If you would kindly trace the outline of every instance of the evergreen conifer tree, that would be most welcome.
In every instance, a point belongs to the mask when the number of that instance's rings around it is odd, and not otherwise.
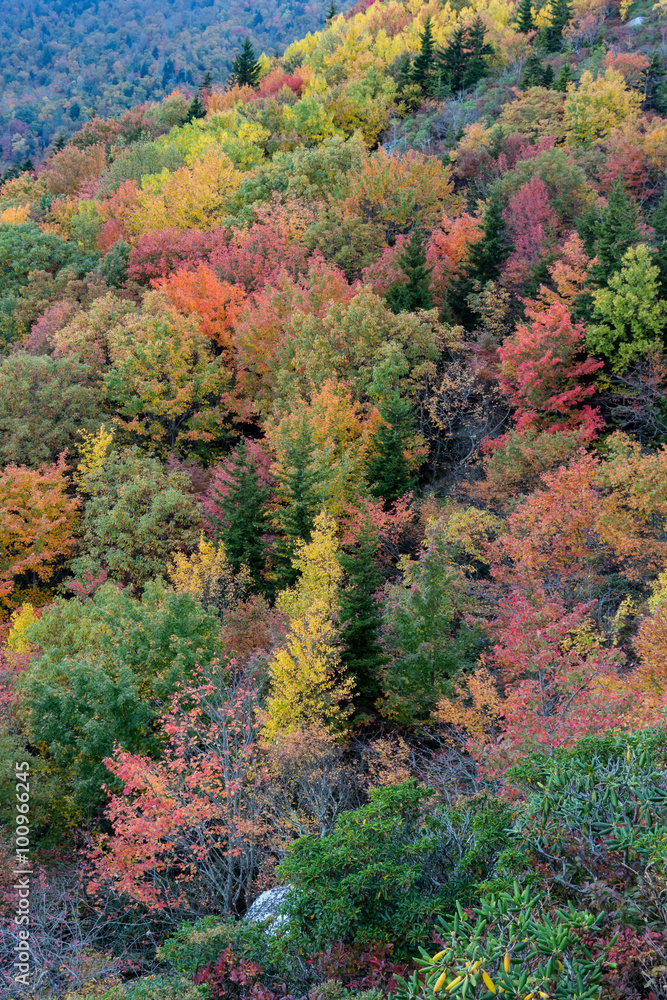
[[[432,32],[431,19],[429,15],[426,19],[421,37],[421,47],[420,52],[416,57],[412,66],[412,82],[418,85],[425,94],[429,92],[434,62],[434,42]]]
[[[394,73],[399,92],[412,83],[412,61],[408,52],[404,52],[398,58],[395,65]]]
[[[475,317],[468,303],[468,298],[475,289],[499,278],[501,267],[511,251],[511,244],[508,237],[507,229],[498,195],[492,194],[485,212],[483,238],[471,247],[465,269],[452,288],[451,299],[452,306],[459,319],[467,329],[474,325]]]
[[[454,31],[447,45],[440,55],[443,78],[451,90],[455,93],[463,88],[463,82],[467,59],[466,44],[466,29],[462,26],[458,26]]]
[[[423,235],[415,228],[404,251],[399,255],[398,259],[402,272],[407,278],[407,282],[394,282],[387,291],[387,303],[394,313],[398,313],[423,309],[431,309],[433,302],[430,287],[430,278],[432,269],[427,266]]]
[[[667,188],[651,217],[651,223],[655,232],[656,246],[654,253],[654,263],[659,269],[658,279],[662,297],[667,299]]]
[[[493,53],[493,47],[485,41],[486,27],[478,15],[470,26],[456,28],[449,42],[439,57],[443,78],[453,92],[471,88],[489,72],[484,57]]]
[[[499,196],[493,195],[490,200],[485,213],[484,220],[483,239],[472,246],[468,260],[468,274],[482,284],[497,279],[502,265],[510,252],[506,223],[503,214]]]
[[[519,31],[523,33],[527,33],[532,30],[535,26],[532,10],[532,5],[531,0],[519,0],[517,7],[517,17],[516,24]]]
[[[528,88],[530,87],[543,86],[544,83],[545,69],[539,57],[536,53],[532,53],[526,60],[523,69],[522,82],[522,86]]]
[[[414,415],[412,405],[394,390],[379,406],[379,411],[383,421],[375,439],[376,453],[367,466],[367,476],[371,493],[378,498],[383,498],[386,510],[399,498],[416,486],[416,478],[410,471],[404,452],[409,439],[414,431]]]
[[[330,22],[336,16],[338,12],[336,5],[335,0],[330,0],[330,4],[326,14],[326,23]]]
[[[267,513],[268,490],[260,482],[256,461],[248,455],[245,440],[234,451],[228,471],[231,478],[226,494],[217,493],[217,505],[223,513],[224,519],[215,534],[224,542],[226,555],[237,572],[244,563],[250,571],[256,588],[260,589],[262,582],[261,574],[265,560],[265,547],[262,539],[268,528]]]
[[[553,67],[549,63],[544,69],[542,81],[542,86],[549,89],[553,89],[554,79],[554,72]]]
[[[638,226],[638,209],[635,201],[625,192],[622,171],[609,193],[607,207],[603,212],[595,233],[595,241],[593,247],[597,262],[590,270],[590,276],[595,284],[599,286],[606,285],[610,276],[621,268],[623,256],[630,247],[640,241],[641,236]]]
[[[273,514],[273,523],[280,533],[274,548],[276,563],[275,580],[280,589],[293,584],[297,574],[292,564],[299,540],[309,541],[316,516],[322,505],[321,475],[315,467],[314,456],[315,449],[310,425],[304,415],[293,436],[288,441],[281,463],[281,467],[276,476],[279,505]]]
[[[246,37],[241,52],[234,60],[232,64],[232,70],[229,83],[241,86],[247,85],[252,87],[256,87],[259,81],[260,71],[260,66],[258,61],[255,56],[254,50],[249,38],[250,37]]]
[[[488,74],[488,68],[484,57],[493,54],[493,47],[485,41],[487,29],[479,14],[467,30],[466,41],[466,60],[463,78],[463,86],[467,89],[474,87],[478,82]]]
[[[560,92],[565,93],[569,83],[574,81],[574,76],[569,58],[563,63],[563,65],[556,80],[555,89]]]
[[[371,525],[367,520],[353,552],[340,552],[339,560],[347,578],[347,586],[339,592],[339,617],[343,641],[342,662],[350,679],[354,679],[355,685],[354,699],[357,711],[362,718],[371,715],[380,693],[379,671],[386,661],[379,640],[382,621],[381,610],[374,595],[383,582],[383,578],[374,560],[378,542]]]
[[[561,46],[563,38],[563,31],[571,19],[572,13],[570,0],[552,0],[551,4],[550,19],[549,25],[545,28],[545,40],[548,51],[558,51]]]
[[[189,105],[185,120],[186,123],[198,119],[204,118],[206,113],[200,91],[198,91],[193,98]]]

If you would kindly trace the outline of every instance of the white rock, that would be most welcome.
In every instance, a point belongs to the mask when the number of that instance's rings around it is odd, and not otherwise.
[[[252,903],[245,915],[244,919],[249,922],[256,923],[270,922],[266,930],[270,933],[274,933],[279,927],[288,921],[288,916],[279,912],[281,906],[286,900],[291,890],[292,886],[288,884],[265,891]]]
[[[644,16],[637,16],[627,23],[626,27],[631,28],[642,26],[645,20]]]

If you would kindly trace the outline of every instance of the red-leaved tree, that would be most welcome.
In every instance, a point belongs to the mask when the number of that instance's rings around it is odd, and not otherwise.
[[[157,912],[233,911],[249,887],[267,830],[267,818],[262,811],[262,787],[267,779],[259,746],[259,693],[257,680],[252,673],[236,673],[232,661],[230,678],[226,684],[224,676],[199,672],[191,686],[178,691],[162,721],[162,731],[169,742],[160,761],[118,750],[105,762],[110,772],[122,782],[122,790],[112,796],[106,812],[114,833],[100,837],[92,852],[96,873],[88,888],[93,895],[102,895],[110,888]]]
[[[510,200],[508,207],[504,213],[512,239],[513,249],[506,262],[502,277],[503,283],[509,288],[519,290],[531,278],[537,266],[555,241],[558,221],[556,214],[550,205],[548,192],[540,176],[534,176],[531,180],[524,184]]]
[[[593,439],[604,425],[598,410],[584,402],[595,390],[590,377],[602,367],[602,361],[584,357],[585,327],[580,323],[574,324],[565,305],[555,301],[546,312],[532,313],[532,324],[519,324],[514,334],[505,340],[499,351],[501,388],[515,409],[516,430],[578,431],[583,444]]]
[[[127,270],[128,278],[144,283],[167,276],[180,268],[195,269],[199,264],[207,262],[216,247],[227,245],[227,231],[221,228],[205,231],[194,229],[180,229],[172,228],[156,231],[150,231],[140,236],[130,255]]]

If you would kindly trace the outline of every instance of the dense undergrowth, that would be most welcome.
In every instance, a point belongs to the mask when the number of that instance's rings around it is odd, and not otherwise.
[[[336,17],[271,61],[241,55],[234,82],[88,122],[37,170],[23,170],[0,186],[0,631],[3,863],[1,938],[7,996],[154,1000],[426,997],[661,1000],[667,995],[667,691],[667,255],[665,9],[633,3],[431,3],[378,0]],[[18,900],[11,862],[32,862],[30,962],[23,980],[11,982]],[[290,884],[278,921],[266,927],[242,919],[262,890]],[[28,855],[16,838],[15,762],[29,768]]]

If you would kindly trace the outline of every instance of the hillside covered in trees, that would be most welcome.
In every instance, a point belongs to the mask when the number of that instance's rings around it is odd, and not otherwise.
[[[436,1000],[494,1000],[665,1000],[667,993],[667,8],[663,2],[484,0],[378,0],[360,3],[270,59],[240,40],[225,89],[208,79],[108,117],[94,116],[34,170],[20,165],[0,186],[0,810],[0,942],[3,996],[73,1000]],[[253,901],[278,886],[279,905],[254,920]]]
[[[142,102],[161,100],[177,86],[192,95],[208,72],[219,87],[223,85],[242,40],[248,35],[259,51],[276,56],[294,39],[323,27],[330,5],[324,1],[271,3],[228,0],[78,0],[3,0],[0,27],[0,74],[2,98],[0,105],[0,171],[29,158],[38,163],[56,138],[71,136],[89,117],[115,115]],[[350,6],[350,2],[335,4],[340,11]]]

